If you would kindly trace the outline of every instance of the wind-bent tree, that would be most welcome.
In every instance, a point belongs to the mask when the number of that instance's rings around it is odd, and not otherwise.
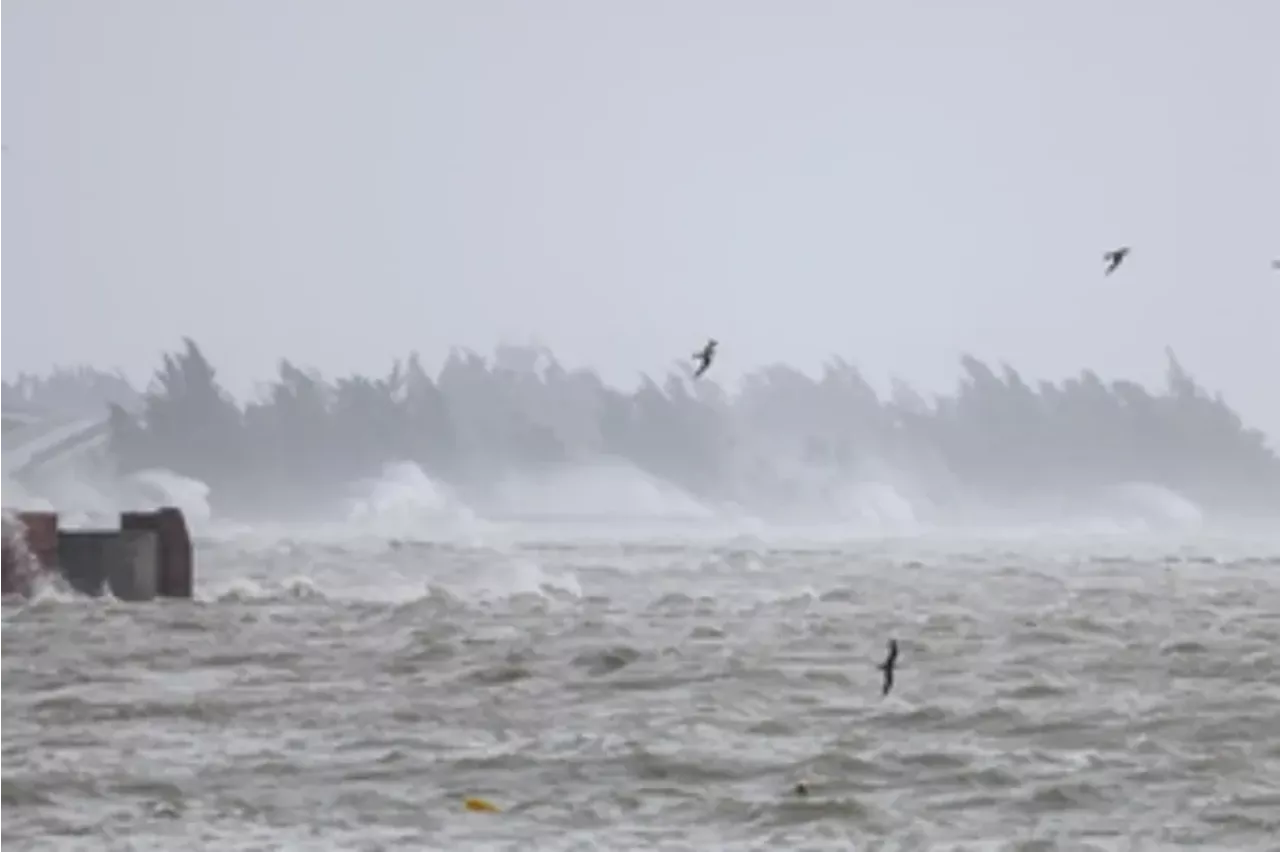
[[[1156,392],[1129,381],[1107,382],[1091,370],[1064,381],[1030,383],[1008,364],[996,370],[969,354],[961,358],[961,379],[954,391],[929,400],[899,379],[883,400],[854,366],[837,358],[816,379],[781,364],[760,369],[731,394],[708,377],[691,382],[686,368],[642,381],[632,392],[610,387],[590,371],[565,369],[543,348],[502,346],[491,359],[462,349],[451,353],[434,379],[414,354],[380,378],[345,376],[332,381],[284,360],[262,396],[241,407],[218,384],[215,370],[194,342],[186,339],[180,352],[166,355],[150,387],[133,411],[117,406],[112,413],[112,446],[121,468],[164,467],[207,481],[220,508],[243,509],[339,499],[357,479],[375,476],[388,462],[414,461],[431,475],[462,487],[483,489],[513,475],[531,474],[615,457],[706,499],[786,501],[841,480],[895,478],[940,504],[976,497],[1000,504],[1136,481],[1170,487],[1208,505],[1280,508],[1280,462],[1259,431],[1247,428],[1221,398],[1205,392],[1169,351],[1166,388]]]

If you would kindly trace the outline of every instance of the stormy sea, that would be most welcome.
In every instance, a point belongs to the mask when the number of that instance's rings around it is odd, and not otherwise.
[[[1093,394],[1087,381],[1045,400],[1035,421],[988,441],[1009,415],[988,382],[984,398],[885,424],[874,470],[832,443],[815,448],[811,432],[786,445],[780,411],[818,431],[824,422],[799,402],[758,407],[643,388],[614,423],[609,464],[587,461],[571,398],[555,397],[557,445],[523,431],[440,456],[390,435],[391,411],[429,412],[388,384],[343,385],[362,405],[328,401],[305,416],[250,407],[225,415],[221,445],[195,426],[224,416],[192,399],[188,375],[182,403],[195,410],[186,424],[160,396],[116,404],[109,430],[69,426],[34,450],[32,422],[7,427],[5,507],[57,509],[64,527],[109,525],[112,512],[149,503],[183,508],[196,542],[195,599],[140,603],[78,596],[47,573],[3,605],[3,839],[13,850],[830,849],[1010,850],[1275,849],[1280,817],[1280,529],[1265,510],[1232,513],[1232,494],[1264,505],[1275,456],[1230,416],[1215,421],[1236,443],[1163,427],[1215,403],[1187,388],[1115,405],[1117,421],[1163,436],[1143,443],[1116,425],[1108,438],[1096,400],[1072,415],[1071,394]],[[486,377],[438,382],[456,424]],[[893,690],[883,696],[880,663],[892,638],[901,647]],[[731,433],[682,455],[694,423]],[[310,405],[300,372],[275,407]],[[635,434],[659,446],[616,439],[647,405],[652,419]],[[754,439],[773,463],[767,476],[743,457]],[[523,388],[549,394],[574,380],[561,374]],[[1056,426],[1073,417],[1095,424],[1089,432]],[[270,434],[312,423],[285,443]],[[185,429],[186,442],[164,439],[162,428]],[[844,485],[814,477],[840,468]],[[362,451],[351,435],[375,435]]]
[[[492,523],[442,508],[419,478],[384,482],[347,524],[211,527],[198,531],[197,599],[144,605],[75,597],[53,580],[3,608],[3,839],[17,849],[1044,849],[1275,848],[1280,798],[1280,537],[1216,536],[1199,528],[850,532],[847,528],[683,519]],[[890,637],[902,645],[894,691],[881,698],[878,664]],[[467,811],[467,797],[486,799],[497,812]]]

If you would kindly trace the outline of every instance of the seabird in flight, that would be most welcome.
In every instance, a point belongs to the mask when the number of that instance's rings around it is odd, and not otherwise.
[[[1106,276],[1112,274],[1119,265],[1123,262],[1130,251],[1130,247],[1124,246],[1108,252],[1104,253],[1104,260],[1108,265],[1105,271]]]
[[[894,670],[898,656],[898,645],[895,639],[890,639],[888,645],[888,655],[885,661],[877,666],[883,673],[882,697],[888,695],[892,688],[894,683]]]
[[[692,358],[700,362],[694,374],[695,379],[701,377],[710,367],[715,356],[716,348],[719,342],[714,339],[710,339],[702,351],[692,354]]]

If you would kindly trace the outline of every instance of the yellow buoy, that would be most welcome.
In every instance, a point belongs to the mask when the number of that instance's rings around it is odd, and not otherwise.
[[[464,799],[464,806],[468,811],[483,812],[499,812],[499,808],[490,802],[481,798],[469,797]]]

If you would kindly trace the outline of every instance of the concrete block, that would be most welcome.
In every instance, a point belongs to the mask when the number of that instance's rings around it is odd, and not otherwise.
[[[86,530],[62,533],[59,537],[58,558],[63,576],[76,591],[91,596],[100,596],[108,589],[119,599],[131,601],[151,600],[156,596],[160,577],[160,557],[157,535],[149,531]]]
[[[152,600],[157,596],[159,583],[161,578],[159,538],[154,532],[139,530],[120,530],[116,546],[118,556],[109,562],[107,581],[113,595],[119,599],[130,601],[143,601]]]
[[[151,530],[159,536],[160,565],[157,595],[168,597],[191,598],[193,593],[193,546],[184,517],[179,509],[168,507],[152,512],[127,512],[121,514],[121,528],[127,530]]]
[[[36,559],[42,569],[51,569],[56,566],[58,545],[59,523],[58,515],[53,512],[39,512],[30,511],[20,513],[19,517],[25,528],[25,538],[28,550]]]
[[[118,534],[114,531],[78,530],[73,532],[63,532],[58,539],[58,562],[64,577],[72,588],[83,594],[96,597],[101,595],[105,588],[109,563],[112,557],[110,552]]]
[[[60,571],[75,591],[97,597],[108,589],[121,600],[150,600],[157,596],[192,598],[194,559],[192,542],[181,510],[167,507],[154,512],[123,513],[120,530],[59,531],[57,513],[45,512],[6,513],[3,548],[3,593],[30,594],[33,574],[41,570]]]
[[[2,578],[2,595],[18,593],[20,589],[20,575],[24,573],[24,567],[21,563],[27,558],[24,531],[19,520],[5,512],[3,519],[3,543],[0,552],[0,578]]]
[[[55,570],[57,562],[58,516],[54,512],[21,512],[12,514],[5,512],[2,560],[3,594],[29,594],[31,581],[37,573],[47,570]]]

